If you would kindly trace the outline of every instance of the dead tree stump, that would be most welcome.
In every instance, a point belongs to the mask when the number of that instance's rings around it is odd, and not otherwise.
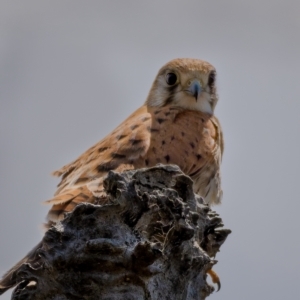
[[[224,228],[221,218],[207,206],[199,196],[193,193],[192,180],[175,165],[160,165],[151,168],[129,171],[120,174],[111,171],[105,181],[105,186],[108,196],[107,205],[82,204],[77,206],[72,213],[67,214],[65,219],[47,231],[36,252],[35,259],[23,265],[17,274],[17,285],[12,296],[13,300],[29,299],[33,300],[44,299],[60,300],[65,299],[101,299],[105,300],[124,299],[132,300],[149,299],[168,299],[172,300],[193,299],[205,299],[215,289],[206,282],[206,273],[215,263],[214,257],[231,231]]]

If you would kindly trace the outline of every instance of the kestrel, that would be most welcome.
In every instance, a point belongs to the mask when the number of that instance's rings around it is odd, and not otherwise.
[[[221,202],[222,193],[220,179],[220,166],[223,149],[223,140],[222,131],[218,120],[214,115],[214,109],[218,100],[215,81],[216,75],[215,68],[207,62],[195,59],[175,59],[166,64],[159,70],[145,103],[108,135],[81,155],[74,161],[64,166],[53,174],[62,178],[54,197],[47,202],[53,205],[48,215],[49,221],[56,221],[63,218],[65,212],[69,212],[80,202],[100,203],[105,193],[103,186],[103,179],[110,170],[119,171],[153,166],[159,163],[178,165],[182,170],[194,180],[194,191],[205,199],[207,204],[217,204]]]
[[[133,113],[114,130],[103,139],[90,148],[75,160],[52,174],[62,177],[54,197],[48,201],[52,206],[48,214],[49,224],[63,218],[65,213],[73,210],[76,205],[82,202],[102,204],[105,198],[105,191],[103,187],[103,180],[110,170],[121,172],[124,170],[155,166],[158,163],[178,165],[184,173],[190,176],[194,182],[194,192],[202,196],[207,204],[219,204],[222,197],[220,167],[224,145],[221,127],[218,120],[214,115],[214,110],[218,100],[216,88],[216,70],[210,63],[196,59],[174,59],[162,67],[157,74],[145,103]],[[219,281],[212,269],[210,273],[214,281]]]

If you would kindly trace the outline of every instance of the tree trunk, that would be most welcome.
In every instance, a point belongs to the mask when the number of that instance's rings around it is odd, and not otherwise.
[[[111,171],[105,181],[105,187],[108,194],[107,205],[80,204],[61,222],[47,231],[36,252],[35,259],[22,265],[17,275],[18,285],[13,292],[12,299],[103,299],[107,300],[120,299],[168,299],[172,300],[193,299],[203,300],[215,290],[206,282],[207,272],[217,262],[210,257],[214,257],[230,232],[230,230],[220,228],[223,226],[221,218],[207,206],[199,196],[193,193],[192,180],[181,172],[177,166],[170,165],[166,166],[159,165],[151,168],[129,171],[120,174]]]

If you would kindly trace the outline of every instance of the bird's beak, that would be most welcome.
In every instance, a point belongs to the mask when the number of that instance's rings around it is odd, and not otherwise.
[[[191,93],[197,102],[198,95],[201,93],[202,89],[200,81],[197,79],[193,79],[195,80],[192,80],[188,86],[188,89],[187,87],[186,92],[190,93],[190,95]]]

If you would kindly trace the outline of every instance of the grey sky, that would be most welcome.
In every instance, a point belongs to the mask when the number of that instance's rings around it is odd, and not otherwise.
[[[300,59],[300,0],[243,1],[239,0],[213,1],[202,0],[162,1],[40,1],[2,0],[0,4],[0,217],[0,273],[4,272],[27,253],[42,237],[40,226],[49,208],[40,203],[51,197],[58,180],[49,176],[50,172],[69,162],[108,133],[144,101],[158,69],[169,60],[178,57],[192,57],[207,60],[217,68],[220,99],[216,111],[225,132],[225,153],[222,167],[224,196],[222,205],[214,208],[221,214],[227,228],[234,230],[216,258],[220,261],[215,268],[221,278],[222,290],[209,298],[214,300],[251,299],[300,299],[299,283],[300,249],[298,216],[300,208],[299,192],[300,146],[299,136],[300,124],[300,86],[299,81]],[[0,299],[9,299],[8,293]]]

